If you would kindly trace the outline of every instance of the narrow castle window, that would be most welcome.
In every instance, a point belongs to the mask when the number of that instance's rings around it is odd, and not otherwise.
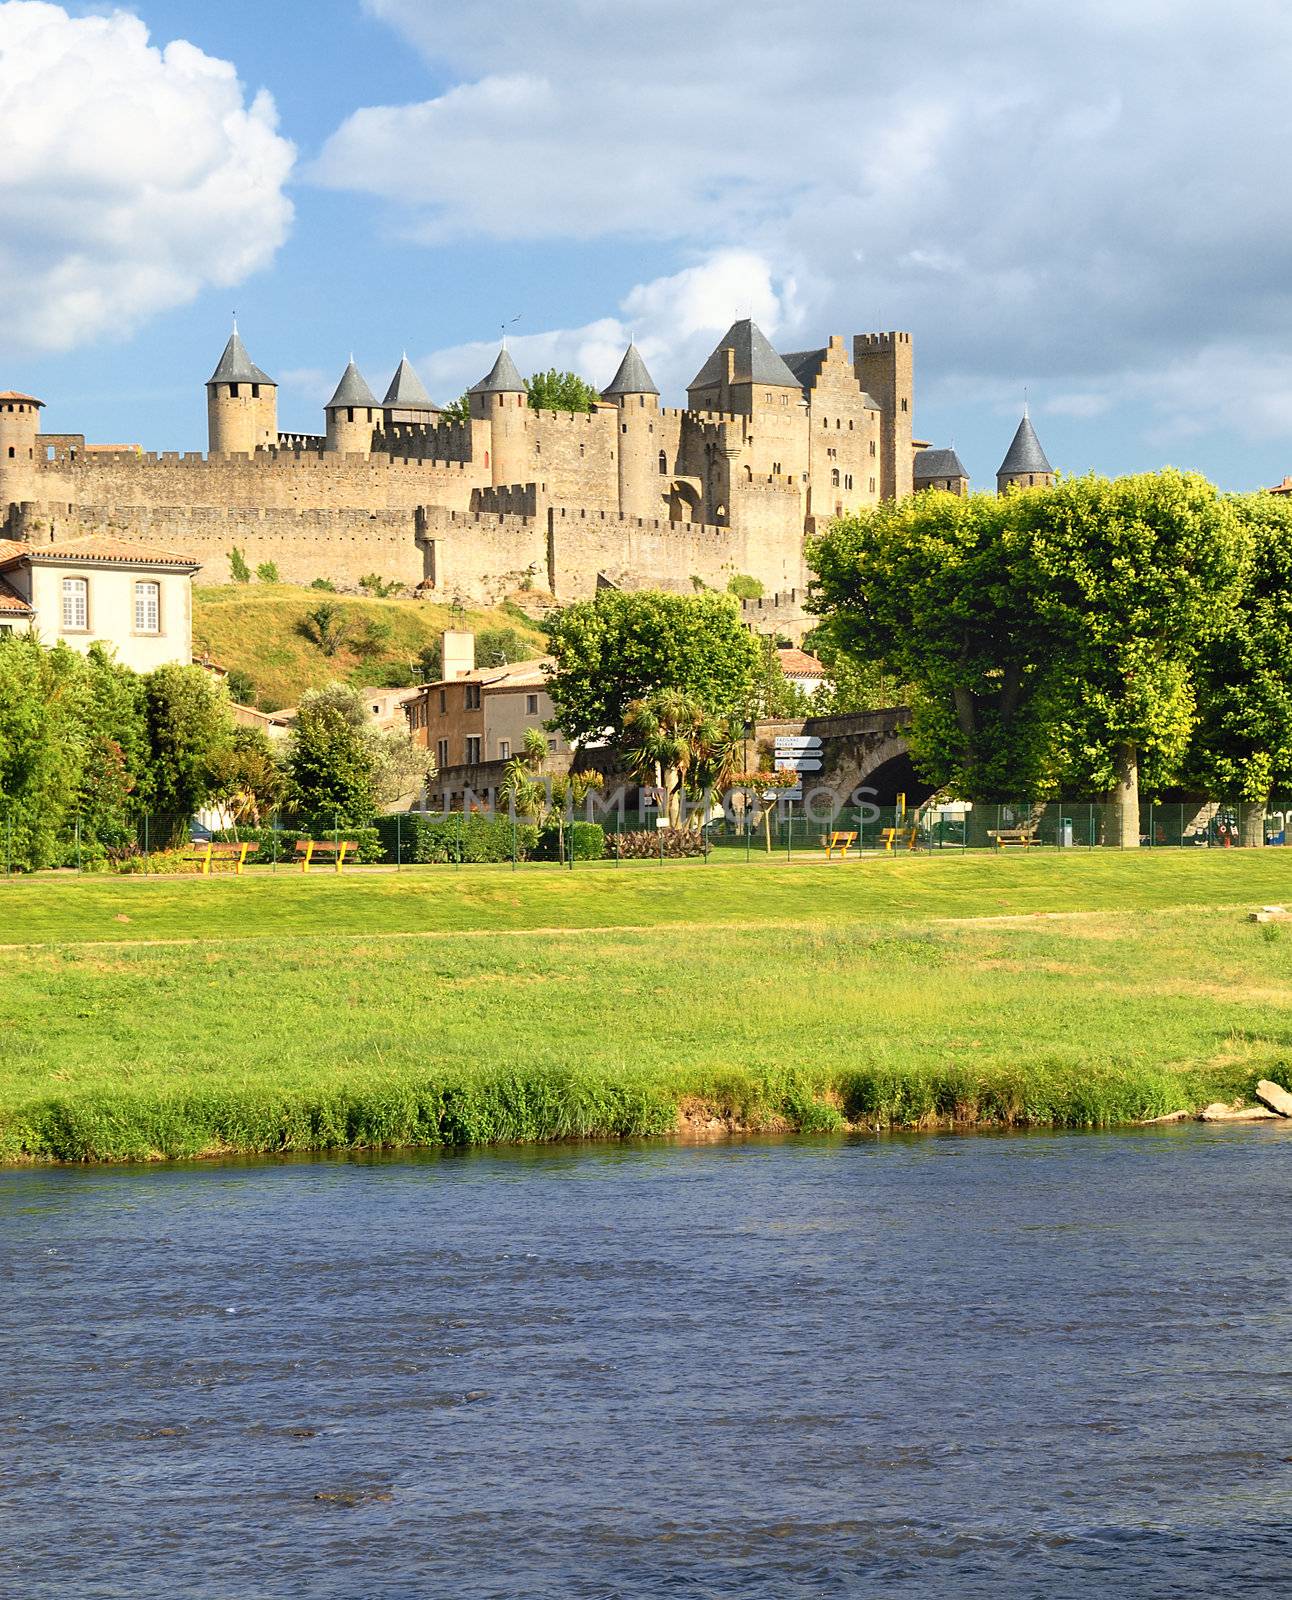
[[[844,487],[850,491],[853,487],[853,475],[849,474],[845,476],[845,482]]]
[[[849,419],[848,426],[848,431],[854,431],[854,421],[851,419]]]
[[[229,394],[231,398],[239,398],[239,385],[235,383],[229,385]]]
[[[15,459],[15,447],[11,446],[8,449],[8,459]]]
[[[876,442],[872,439],[869,445],[869,453],[872,458],[877,455],[877,447]]]
[[[869,481],[869,489],[872,494],[876,491],[876,481],[874,477],[871,477]]]
[[[660,474],[667,474],[667,460],[665,451],[661,450],[658,457],[658,466]]]
[[[831,473],[831,483],[833,487],[839,487],[840,483],[840,471],[836,466]]]
[[[901,412],[908,412],[908,400],[906,397],[902,397],[900,405]]]
[[[626,423],[621,425],[621,432],[625,435],[628,431],[628,426]]]
[[[354,408],[350,406],[347,410],[347,421],[352,423],[354,420]]]
[[[258,383],[253,383],[251,386],[251,392],[252,398],[257,399],[260,397],[260,388]]]

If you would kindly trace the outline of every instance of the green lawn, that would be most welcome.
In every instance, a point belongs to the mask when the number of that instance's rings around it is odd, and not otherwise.
[[[0,881],[0,933],[7,978],[0,996],[0,1158],[77,1159],[669,1132],[682,1122],[801,1127],[972,1122],[1084,1125],[1130,1120],[1247,1092],[1256,1076],[1283,1077],[1292,1047],[1292,931],[1247,922],[1252,906],[1291,898],[1292,853],[1276,851],[878,859],[837,865],[668,863],[562,869],[436,868],[366,875],[259,873],[240,880],[53,878]]]

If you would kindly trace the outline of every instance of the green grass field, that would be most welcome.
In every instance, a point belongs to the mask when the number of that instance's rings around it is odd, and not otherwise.
[[[1292,853],[1272,851],[875,859],[829,866],[772,861],[556,868],[434,868],[343,876],[258,872],[240,880],[49,878],[0,881],[0,935],[7,974],[0,1002],[0,1159],[112,1159],[666,1133],[685,1127],[804,1128],[965,1124],[1086,1126],[1131,1121],[1248,1093],[1256,1076],[1285,1077],[1292,1050],[1292,930],[1245,920],[1254,906],[1292,898]]]

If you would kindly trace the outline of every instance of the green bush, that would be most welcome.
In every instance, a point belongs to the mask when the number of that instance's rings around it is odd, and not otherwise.
[[[605,841],[605,854],[611,858],[627,859],[699,857],[705,855],[705,842],[699,834],[689,829],[667,828],[655,830],[645,830],[610,834]]]
[[[236,830],[236,842],[257,843],[259,850],[250,860],[261,864],[294,860],[296,842],[301,839],[332,840],[337,833],[330,821],[321,820],[314,827],[303,825],[278,829],[270,827],[241,827]],[[384,844],[376,827],[341,827],[338,837],[355,843],[358,847],[357,857],[347,853],[347,860],[357,860],[361,863],[376,863],[386,859]],[[219,842],[235,841],[235,834],[232,830],[213,833],[212,837]]]
[[[538,835],[533,858],[544,861],[569,860],[572,853],[575,860],[598,860],[604,857],[606,846],[605,829],[599,824],[575,819],[565,825],[563,847],[561,833],[554,820],[548,820]]]
[[[480,863],[502,863],[512,860],[514,847],[518,859],[529,859],[538,840],[538,830],[531,824],[517,822],[513,843],[513,828],[509,817],[490,818],[473,814],[452,813],[447,816],[410,812],[379,816],[376,821],[376,830],[382,841],[387,861],[395,861],[397,847],[400,861],[413,864]]]
[[[109,860],[110,871],[126,875],[175,875],[198,872],[200,865],[198,861],[185,859],[186,848],[153,852],[145,855],[142,851],[123,854]],[[97,868],[98,862],[92,865]]]

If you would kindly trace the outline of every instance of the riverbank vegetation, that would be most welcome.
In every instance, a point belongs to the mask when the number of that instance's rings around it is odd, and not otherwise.
[[[1285,1080],[1292,1020],[1292,932],[1246,922],[1247,908],[1285,897],[1282,852],[1077,856],[865,860],[834,868],[767,863],[757,869],[682,861],[654,867],[420,869],[365,877],[268,874],[228,881],[41,879],[0,884],[7,978],[0,1004],[0,1156],[7,1160],[124,1159],[764,1129],[974,1125],[1083,1127],[1129,1122],[1246,1094],[1259,1076]]]

